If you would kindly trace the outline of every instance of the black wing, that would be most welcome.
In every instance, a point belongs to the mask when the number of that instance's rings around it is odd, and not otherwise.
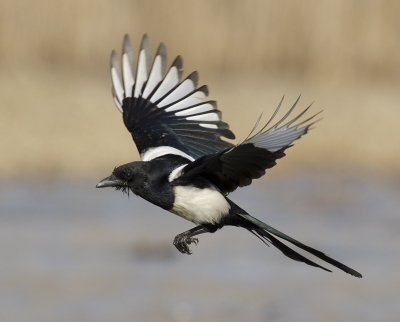
[[[189,164],[182,169],[181,176],[176,180],[183,181],[190,181],[194,176],[201,175],[210,181],[225,194],[233,191],[238,187],[250,185],[253,179],[259,178],[265,174],[265,170],[271,168],[276,165],[276,160],[285,156],[284,150],[291,146],[292,142],[298,139],[307,132],[310,126],[315,123],[308,123],[315,115],[308,119],[295,125],[291,125],[295,122],[307,111],[309,107],[293,119],[285,124],[280,126],[281,123],[288,117],[295,107],[299,99],[294,104],[284,117],[272,127],[265,131],[266,126],[274,119],[281,105],[283,97],[275,112],[269,121],[261,130],[251,137],[246,139],[242,143],[214,154],[204,156]]]
[[[202,156],[213,153],[233,146],[232,144],[221,140],[221,136],[231,139],[236,138],[230,130],[228,124],[221,121],[221,113],[217,108],[215,101],[204,101],[208,94],[207,86],[198,87],[198,73],[194,72],[182,81],[182,58],[178,56],[166,74],[166,50],[164,44],[160,43],[152,65],[149,40],[146,33],[143,37],[137,65],[136,78],[134,70],[134,56],[130,40],[127,34],[124,39],[121,70],[116,53],[112,51],[111,62],[112,92],[116,106],[123,114],[124,123],[131,134],[143,161],[147,161],[168,153],[181,155],[192,161]]]

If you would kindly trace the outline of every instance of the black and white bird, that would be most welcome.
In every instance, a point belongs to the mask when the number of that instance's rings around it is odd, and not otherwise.
[[[329,257],[323,253],[296,240],[253,217],[229,199],[227,195],[239,187],[250,185],[253,179],[257,179],[265,174],[265,170],[275,166],[276,160],[285,156],[285,150],[309,130],[315,115],[303,121],[295,123],[307,112],[308,108],[288,121],[289,117],[298,103],[298,99],[282,119],[273,124],[275,117],[282,103],[283,98],[268,123],[255,133],[236,145],[223,141],[221,136],[231,140],[235,138],[227,123],[223,122],[215,101],[207,101],[208,91],[206,86],[198,87],[198,72],[193,72],[182,81],[182,58],[178,56],[166,73],[166,47],[161,43],[152,62],[148,35],[143,36],[136,67],[134,63],[134,54],[129,36],[124,37],[121,68],[115,50],[111,55],[112,92],[115,104],[122,114],[125,126],[131,134],[141,156],[141,160],[122,165],[114,169],[111,175],[97,184],[97,188],[112,187],[127,193],[131,192],[164,209],[194,223],[195,227],[176,236],[173,243],[181,253],[192,254],[188,246],[193,243],[197,245],[198,240],[195,236],[205,233],[212,233],[227,225],[245,228],[266,243],[271,243],[291,259],[330,271],[303,256],[282,243],[278,238],[285,240],[348,273],[357,277],[363,277],[360,273]]]

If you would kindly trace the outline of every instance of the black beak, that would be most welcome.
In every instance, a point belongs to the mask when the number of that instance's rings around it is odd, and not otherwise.
[[[125,183],[112,174],[112,175],[100,181],[96,186],[96,188],[112,187],[119,186],[123,185]]]

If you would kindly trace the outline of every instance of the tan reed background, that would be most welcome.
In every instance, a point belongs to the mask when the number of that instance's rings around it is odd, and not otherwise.
[[[110,50],[120,51],[123,35],[128,32],[137,51],[142,34],[148,32],[154,49],[160,41],[166,42],[169,54],[169,64],[178,53],[184,57],[185,76],[193,70],[199,70],[201,81],[209,85],[212,99],[216,99],[224,115],[239,139],[246,136],[260,113],[270,115],[284,93],[287,98],[283,107],[289,108],[299,94],[303,95],[299,106],[304,107],[315,100],[313,111],[324,109],[324,120],[288,152],[290,157],[281,161],[280,171],[300,171],[304,169],[330,169],[379,173],[398,177],[400,173],[400,128],[397,123],[400,116],[400,1],[238,1],[231,0],[219,1],[9,1],[1,0],[0,5],[0,177],[7,178],[23,177],[96,176],[123,162],[137,158],[136,150],[111,100],[108,64]]]

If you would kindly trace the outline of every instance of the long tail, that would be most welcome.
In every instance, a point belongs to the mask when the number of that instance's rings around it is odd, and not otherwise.
[[[246,213],[238,215],[246,220],[243,225],[239,225],[248,230],[259,238],[264,242],[269,242],[280,250],[284,254],[290,258],[297,261],[303,262],[309,265],[321,268],[322,269],[331,272],[331,271],[317,264],[301,255],[284,244],[272,235],[274,235],[287,241],[308,252],[342,270],[347,273],[359,278],[363,277],[360,273],[335,260],[321,252],[302,243],[277,230],[255,218]]]

